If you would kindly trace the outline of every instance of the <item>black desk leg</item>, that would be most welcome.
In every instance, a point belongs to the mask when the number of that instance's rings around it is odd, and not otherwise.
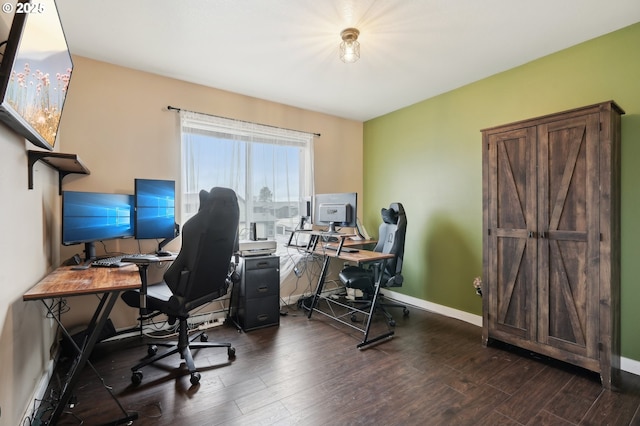
[[[148,277],[148,268],[149,264],[141,263],[137,265],[139,270],[139,274],[141,279],[140,298],[139,316],[139,320],[140,336],[143,337],[143,322],[148,314],[147,305],[147,299]]]
[[[43,299],[42,301],[49,312],[58,324],[64,334],[78,353],[79,356],[71,369],[69,378],[63,386],[61,396],[49,421],[49,424],[55,425],[62,414],[72,395],[73,390],[78,381],[84,366],[88,364],[103,384],[104,382],[102,378],[94,367],[88,360],[101,332],[109,317],[109,315],[119,296],[119,292],[112,292],[110,293],[105,293],[100,297],[100,301],[91,321],[89,328],[89,334],[81,348],[76,344],[72,337],[56,315],[51,311],[51,307]],[[128,423],[138,418],[138,413],[128,414],[109,388],[104,386],[114,400],[125,417],[110,423],[115,425]]]
[[[386,262],[384,259],[379,266],[379,269],[377,273],[373,298],[371,302],[371,309],[367,319],[366,327],[364,333],[364,338],[362,342],[356,346],[357,348],[361,348],[365,346],[378,341],[389,337],[395,334],[393,330],[388,331],[388,332],[369,340],[368,339],[369,332],[372,319],[375,313],[376,303],[378,298],[383,275],[383,271],[385,270]]]
[[[320,275],[318,281],[317,287],[311,305],[309,309],[308,318],[311,318],[314,309],[318,301],[323,290],[326,274],[329,266],[330,260],[330,256],[325,255]]]

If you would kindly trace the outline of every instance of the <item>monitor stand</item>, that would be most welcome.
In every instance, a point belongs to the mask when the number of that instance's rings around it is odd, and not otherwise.
[[[167,252],[163,249],[166,244],[167,244],[174,239],[172,238],[168,238],[163,240],[158,244],[158,248],[156,251],[156,255],[166,255]]]
[[[336,223],[334,222],[330,222],[328,228],[326,232],[332,234],[336,234],[340,233],[336,230]]]
[[[164,250],[163,249],[166,245],[180,235],[180,227],[176,222],[174,225],[174,236],[172,237],[163,239],[158,245],[158,248],[156,252],[157,255],[162,256],[172,255],[171,253]]]
[[[96,251],[94,242],[86,242],[84,251],[85,255],[85,262],[87,262],[92,261],[96,259]]]
[[[85,245],[84,252],[85,256],[84,263],[76,265],[71,268],[73,270],[82,270],[90,268],[92,263],[96,258],[96,251],[94,242],[86,242]]]

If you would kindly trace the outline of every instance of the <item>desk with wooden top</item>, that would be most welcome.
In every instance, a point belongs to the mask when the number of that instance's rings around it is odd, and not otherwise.
[[[68,266],[59,267],[49,274],[23,295],[23,301],[41,300],[47,309],[51,317],[55,319],[64,334],[74,347],[78,354],[62,390],[61,395],[51,416],[48,424],[56,424],[58,419],[69,402],[74,388],[85,365],[89,364],[96,375],[100,378],[98,373],[88,360],[113,307],[122,291],[141,288],[141,277],[138,269],[134,264],[118,268],[100,268],[94,267],[82,270],[74,270]],[[99,295],[99,303],[87,329],[88,334],[84,342],[77,344],[62,323],[55,311],[55,304],[51,299],[86,295],[90,294]],[[122,412],[124,417],[111,424],[125,424],[138,418],[138,413],[127,413],[112,392],[105,386],[107,390]]]
[[[349,238],[355,235],[329,233],[317,231],[303,231],[311,234],[310,242],[305,249],[309,252],[323,257],[323,262],[315,293],[308,314],[308,318],[312,317],[313,312],[317,312],[363,333],[364,337],[357,347],[362,348],[368,345],[393,336],[395,331],[389,330],[369,339],[369,334],[376,301],[378,297],[384,268],[387,260],[396,257],[392,254],[382,253],[369,250],[359,249],[353,252],[344,250],[355,246],[359,247],[375,243],[373,240],[353,240]],[[331,259],[337,259],[348,261],[360,265],[373,262],[378,263],[378,271],[374,285],[375,290],[371,302],[370,311],[365,311],[357,308],[351,304],[347,304],[323,295],[325,280]],[[333,310],[326,312],[316,307],[320,300],[326,301],[329,305],[334,304],[346,309],[346,314],[335,315]],[[353,322],[346,321],[342,318],[346,316],[353,317],[355,312],[363,314],[366,318],[366,323],[364,327],[360,327]],[[327,237],[337,238],[338,242],[329,242],[335,245],[335,249],[329,249],[325,247]]]

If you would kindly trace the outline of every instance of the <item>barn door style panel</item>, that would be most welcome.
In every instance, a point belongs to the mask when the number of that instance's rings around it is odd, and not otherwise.
[[[599,230],[598,154],[599,114],[590,114],[581,117],[541,124],[538,128],[539,200],[538,228],[541,232],[539,242],[539,265],[540,276],[538,290],[538,342],[579,354],[592,359],[597,359],[598,319],[599,287],[588,277],[598,277],[598,260]]]
[[[537,271],[535,267],[537,254],[536,240],[529,235],[536,225],[535,205],[536,201],[536,164],[529,159],[535,158],[535,128],[525,128],[490,136],[489,142],[490,172],[491,209],[496,213],[490,217],[492,232],[489,236],[495,249],[491,257],[491,268],[495,275],[495,280],[490,281],[491,289],[487,294],[490,299],[490,309],[495,321],[490,324],[495,332],[514,335],[531,340],[535,338],[535,325],[536,317],[535,308],[536,300],[535,285]]]
[[[619,207],[620,117],[623,112],[613,101],[484,130],[483,140],[483,341],[486,345],[493,338],[599,372],[605,387],[611,387],[612,377],[619,369]]]

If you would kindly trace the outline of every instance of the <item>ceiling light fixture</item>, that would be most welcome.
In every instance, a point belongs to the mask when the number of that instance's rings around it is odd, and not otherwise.
[[[353,63],[357,61],[360,57],[360,44],[357,40],[360,33],[358,29],[354,28],[347,28],[342,31],[340,35],[343,41],[340,44],[340,58],[343,62],[348,63]]]

